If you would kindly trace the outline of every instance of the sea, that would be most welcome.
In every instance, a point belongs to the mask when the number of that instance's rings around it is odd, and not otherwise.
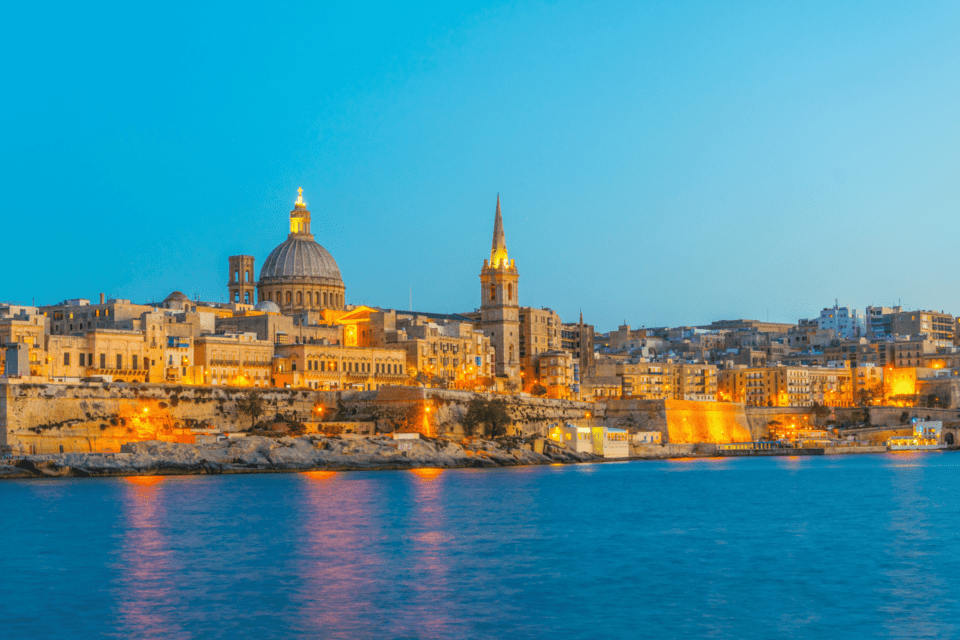
[[[689,459],[474,470],[387,471],[0,481],[0,638],[18,638],[764,638],[960,638],[960,452],[905,452],[896,454],[811,457]]]

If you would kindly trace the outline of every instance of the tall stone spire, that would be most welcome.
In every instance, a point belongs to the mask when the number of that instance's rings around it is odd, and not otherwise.
[[[497,268],[509,265],[508,255],[505,240],[500,202],[498,193],[497,198],[495,221],[491,253],[490,264],[491,268]]]

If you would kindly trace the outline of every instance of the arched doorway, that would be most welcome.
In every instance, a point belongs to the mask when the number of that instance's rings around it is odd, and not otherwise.
[[[949,445],[953,445],[955,440],[953,432],[944,432],[943,440],[944,444]]]

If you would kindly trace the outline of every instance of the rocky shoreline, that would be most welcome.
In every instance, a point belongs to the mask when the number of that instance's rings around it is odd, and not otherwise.
[[[571,451],[545,442],[542,453],[535,452],[533,442],[518,438],[491,440],[472,439],[462,442],[431,438],[396,440],[389,436],[349,437],[309,435],[310,436],[272,438],[255,436],[225,440],[213,444],[199,445],[152,441],[129,443],[123,453],[89,454],[72,453],[28,456],[0,465],[0,479],[174,475],[204,475],[277,472],[375,470],[431,468],[489,468],[527,465],[562,464],[604,461],[599,456]]]

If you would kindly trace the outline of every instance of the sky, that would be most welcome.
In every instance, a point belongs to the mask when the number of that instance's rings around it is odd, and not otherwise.
[[[953,276],[960,230],[960,2],[631,2],[282,3],[227,3],[19,4],[6,8],[0,31],[0,52],[6,61],[0,110],[0,190],[7,275],[0,285],[0,300],[44,304],[100,294],[143,302],[161,300],[174,289],[210,301],[226,300],[227,256],[253,254],[258,270],[273,247],[285,240],[297,187],[303,187],[317,241],[333,254],[344,277],[347,303],[450,313],[473,310],[480,304],[479,271],[489,255],[497,193],[501,198],[508,249],[520,272],[520,304],[555,309],[566,322],[583,318],[605,332],[624,322],[633,326],[694,325],[732,317],[794,322],[833,305],[902,305],[960,314],[960,291]]]

